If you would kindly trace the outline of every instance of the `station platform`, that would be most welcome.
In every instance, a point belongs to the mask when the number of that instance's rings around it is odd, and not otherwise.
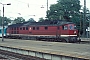
[[[47,53],[51,54],[60,55],[69,56],[73,57],[82,58],[90,60],[90,44],[78,44],[68,43],[56,42],[52,42],[40,41],[26,40],[12,39],[4,39],[3,43],[1,37],[0,39],[0,46],[3,46],[17,48],[22,49],[35,51]]]
[[[90,38],[81,38],[81,41],[90,41]]]

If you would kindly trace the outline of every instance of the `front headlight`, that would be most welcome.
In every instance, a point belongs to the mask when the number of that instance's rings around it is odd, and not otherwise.
[[[76,34],[76,31],[74,31],[74,34]]]

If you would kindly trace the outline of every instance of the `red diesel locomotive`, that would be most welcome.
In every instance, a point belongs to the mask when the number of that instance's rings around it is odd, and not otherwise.
[[[30,39],[42,40],[49,41],[57,41],[72,42],[78,42],[79,40],[78,39],[78,35],[77,37],[78,33],[78,29],[77,31],[76,26],[74,23],[60,20],[52,20],[54,21],[48,20],[46,20],[42,22],[30,22],[20,23],[9,25],[7,29],[7,37],[12,38],[28,39]]]

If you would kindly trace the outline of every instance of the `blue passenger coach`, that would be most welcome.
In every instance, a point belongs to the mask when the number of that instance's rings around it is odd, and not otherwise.
[[[4,26],[4,37],[5,37],[7,33],[6,34],[7,29],[7,26]],[[2,37],[2,30],[3,30],[2,26],[0,26],[0,37]]]

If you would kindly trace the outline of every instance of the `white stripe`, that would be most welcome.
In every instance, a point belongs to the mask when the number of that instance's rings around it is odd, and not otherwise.
[[[62,37],[71,36],[78,36],[76,35],[61,35]]]
[[[10,34],[13,35],[19,35],[23,36],[21,35],[28,36],[57,36],[55,35],[33,35],[21,34]],[[78,36],[76,35],[59,35],[63,37],[74,36]],[[10,35],[9,33],[8,35]]]

